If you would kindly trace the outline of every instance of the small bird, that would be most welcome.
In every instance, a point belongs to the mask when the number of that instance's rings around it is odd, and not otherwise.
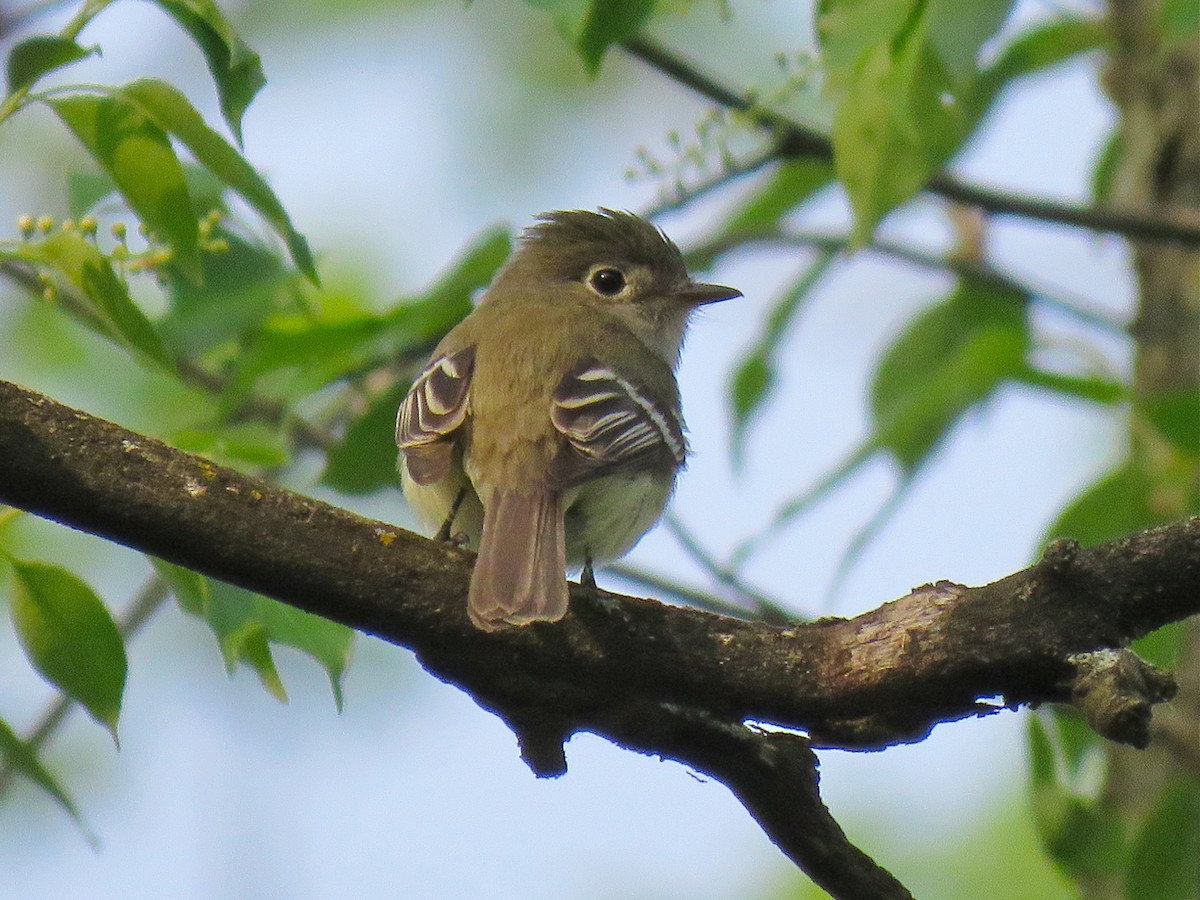
[[[441,535],[461,534],[479,552],[469,587],[468,608],[471,621],[482,630],[562,619],[568,607],[567,565],[583,565],[583,582],[593,584],[592,563],[624,556],[660,517],[686,459],[687,445],[675,374],[689,318],[701,305],[742,296],[735,288],[691,281],[678,248],[654,225],[631,213],[603,209],[548,212],[528,228],[473,312],[444,337],[398,409],[396,433],[404,492],[413,509],[432,526],[442,522]]]

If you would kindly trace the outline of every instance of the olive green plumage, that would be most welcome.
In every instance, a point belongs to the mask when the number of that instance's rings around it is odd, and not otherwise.
[[[628,212],[553,211],[538,218],[483,296],[481,304],[440,342],[428,367],[401,406],[397,428],[406,497],[430,525],[446,519],[480,551],[470,587],[469,610],[474,624],[485,629],[561,618],[567,610],[566,564],[615,558],[627,552],[658,519],[671,494],[686,451],[675,369],[689,316],[698,305],[739,295],[733,288],[690,282],[679,249],[652,224]]]

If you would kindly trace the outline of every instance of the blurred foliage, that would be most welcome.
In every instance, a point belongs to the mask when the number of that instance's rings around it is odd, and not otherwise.
[[[1103,44],[1105,32],[1094,20],[1079,18],[1052,23],[1015,41],[991,64],[981,64],[981,50],[1007,20],[1014,2],[935,0],[899,4],[888,0],[822,0],[817,9],[817,33],[824,56],[827,89],[838,100],[832,135],[838,177],[847,190],[855,213],[854,243],[865,244],[882,217],[915,194],[961,147],[1002,89],[1013,80]]]
[[[178,385],[205,396],[164,433],[175,445],[218,461],[271,475],[287,472],[303,449],[317,447],[328,453],[327,483],[353,493],[395,486],[395,450],[390,427],[376,427],[394,416],[395,397],[436,340],[470,309],[472,294],[488,282],[511,248],[506,229],[487,230],[426,292],[396,301],[382,314],[368,309],[351,293],[318,289],[314,258],[271,188],[237,148],[207,124],[185,96],[166,82],[146,78],[122,86],[68,85],[38,94],[38,80],[97,51],[74,42],[81,29],[110,3],[86,2],[59,35],[34,35],[18,41],[8,56],[8,93],[0,107],[0,125],[35,104],[49,106],[95,161],[97,171],[68,173],[65,186],[72,219],[27,216],[17,223],[18,238],[0,241],[0,266],[11,281]],[[116,735],[126,674],[124,635],[90,585],[63,566],[14,558],[4,548],[19,543],[20,525],[11,526],[0,549],[11,584],[8,592],[14,628],[33,668]],[[308,654],[327,671],[338,708],[353,638],[350,629],[154,559],[155,570],[185,610],[209,623],[227,668],[249,665],[271,694],[284,701],[288,695],[274,664],[272,646],[291,646]],[[240,144],[241,115],[264,82],[259,59],[211,0],[157,3],[196,42],[207,61],[228,127]],[[28,745],[1,720],[5,763],[49,792],[77,820],[78,809]],[[265,240],[231,211],[234,196],[265,222],[278,241]],[[312,422],[296,411],[304,403]]]
[[[656,5],[655,0],[526,0],[533,6],[549,13],[563,37],[575,47],[589,72],[594,75],[598,72],[605,53],[611,45],[638,32],[651,16]]]
[[[20,35],[8,53],[0,129],[32,107],[48,108],[94,163],[94,170],[64,173],[63,194],[71,219],[25,216],[12,236],[0,235],[0,276],[44,305],[29,314],[28,334],[49,366],[67,370],[82,328],[104,339],[163,387],[139,409],[179,447],[277,479],[295,478],[304,460],[319,459],[321,485],[347,496],[395,491],[394,410],[433,344],[463,315],[512,249],[509,230],[492,227],[460,249],[431,286],[385,304],[318,278],[316,259],[271,187],[241,151],[242,116],[266,83],[260,60],[213,0],[152,0],[197,46],[211,75],[229,140],[174,85],[149,77],[123,85],[67,84],[43,90],[43,80],[100,51],[78,41],[83,28],[115,0],[88,0],[57,34]],[[1013,0],[820,0],[813,25],[821,54],[816,78],[786,70],[786,89],[754,92],[757,104],[783,106],[796,85],[820,84],[832,113],[832,157],[770,163],[752,117],[710,114],[697,125],[696,141],[669,135],[679,165],[643,157],[652,176],[666,178],[679,204],[738,176],[750,182],[740,199],[712,216],[709,239],[688,251],[691,266],[702,269],[755,244],[807,245],[791,223],[836,184],[848,195],[854,223],[847,233],[808,239],[809,256],[764,311],[758,333],[729,376],[731,449],[739,466],[748,463],[747,436],[778,399],[783,361],[810,299],[855,248],[871,247],[880,220],[904,205],[968,143],[1003,91],[1015,81],[1107,44],[1100,19],[1064,11],[1020,33],[1006,33]],[[832,471],[809,486],[780,485],[780,504],[720,569],[731,578],[770,540],[877,457],[890,460],[897,474],[897,490],[847,548],[843,572],[887,519],[903,493],[968,416],[1010,386],[1047,391],[1071,404],[1100,404],[1138,430],[1127,459],[1077,496],[1046,533],[1095,543],[1200,510],[1200,388],[1144,397],[1096,366],[1098,334],[1086,331],[1056,369],[1038,362],[1049,340],[1032,311],[1054,299],[987,268],[985,259],[965,251],[925,261],[954,274],[949,287],[894,336],[869,378],[868,434]],[[1032,826],[1059,870],[1081,880],[1100,872],[1121,872],[1131,897],[1185,898],[1200,856],[1200,791],[1192,780],[1173,783],[1137,830],[1113,819],[1095,797],[1104,743],[1068,709],[1043,711],[1029,722],[1033,822],[1007,815],[954,843],[906,848],[938,877],[922,896],[969,897],[984,883],[991,898],[1057,897],[1070,893],[1033,855]],[[125,642],[131,636],[77,571],[16,554],[20,528],[0,513],[0,557],[15,631],[32,667],[116,736],[126,675]],[[279,645],[300,649],[326,670],[337,706],[353,643],[350,630],[156,560],[153,571],[185,611],[207,622],[227,669],[248,665],[272,695],[287,700],[273,654]],[[623,41],[690,6],[647,0],[526,0],[531,12],[551,23],[587,74],[603,78],[605,56]],[[8,768],[42,788],[79,822],[76,805],[30,744],[0,718],[0,750]],[[1171,40],[1196,39],[1196,3],[1168,1],[1160,25]],[[563,55],[532,40],[518,60],[563,91],[581,85],[542,65]],[[1106,201],[1123,148],[1114,136],[1096,162],[1092,182],[1096,201]],[[1178,657],[1179,627],[1144,638],[1138,649],[1165,665]],[[306,3],[331,18],[387,10],[378,0],[334,4]],[[816,889],[789,886],[781,896],[818,896]],[[684,173],[702,173],[709,185],[685,184]]]

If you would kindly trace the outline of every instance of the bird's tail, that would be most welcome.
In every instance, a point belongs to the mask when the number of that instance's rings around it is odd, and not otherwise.
[[[484,502],[485,515],[478,557],[470,583],[468,608],[471,621],[482,630],[492,631],[505,624],[522,625],[537,621],[557,621],[566,614],[568,603],[568,590],[565,577],[566,557],[565,529],[561,495],[555,491],[524,493],[495,490]]]

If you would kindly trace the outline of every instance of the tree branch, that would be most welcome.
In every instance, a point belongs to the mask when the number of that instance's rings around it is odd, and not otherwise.
[[[998,214],[1013,215],[1139,239],[1176,243],[1200,248],[1200,225],[1189,212],[1179,211],[1178,221],[1134,211],[1094,208],[1056,202],[967,183],[943,171],[932,177],[926,185],[926,190],[950,200]],[[775,155],[781,159],[804,157],[833,161],[833,146],[828,137],[768,108],[758,105],[750,95],[733,90],[695,65],[647,38],[635,37],[623,41],[622,46],[627,52],[676,81],[720,105],[744,113],[754,125],[774,135],[776,142]]]
[[[1053,309],[1089,326],[1096,327],[1115,335],[1127,335],[1126,326],[1118,317],[1096,310],[1088,299],[1060,288],[1037,284],[1007,273],[985,262],[932,253],[903,243],[881,239],[874,239],[862,247],[863,251],[893,258],[927,270],[948,272],[1031,297],[1042,306]],[[772,232],[724,237],[700,243],[688,249],[687,258],[695,263],[697,268],[710,266],[715,258],[733,250],[741,250],[758,246],[769,249],[784,247],[814,248],[832,253],[849,252],[853,249],[850,235],[813,230],[780,229]]]
[[[744,160],[731,162],[722,170],[695,184],[689,185],[678,184],[673,191],[663,191],[658,202],[641,212],[642,217],[653,219],[679,209],[697,199],[743,177],[759,171],[775,162],[779,158],[775,148],[771,147]]]
[[[275,598],[410,648],[432,675],[461,687],[514,728],[526,760],[539,775],[564,771],[563,741],[577,731],[591,731],[632,749],[677,758],[728,784],[777,844],[816,879],[843,869],[857,885],[895,881],[847,843],[815,799],[815,776],[804,740],[758,732],[747,720],[805,731],[814,745],[864,749],[923,739],[935,724],[1026,703],[1076,700],[1110,736],[1139,746],[1147,740],[1151,707],[1173,693],[1171,679],[1127,653],[1103,653],[1169,622],[1200,612],[1200,517],[1083,551],[1071,542],[1054,543],[1041,563],[981,588],[938,582],[853,619],[780,627],[600,592],[597,597],[573,587],[571,614],[559,622],[484,634],[470,625],[464,606],[472,554],[269,485],[5,382],[0,382],[0,500]],[[838,897],[905,896],[899,886],[867,895],[833,881],[825,886]]]

